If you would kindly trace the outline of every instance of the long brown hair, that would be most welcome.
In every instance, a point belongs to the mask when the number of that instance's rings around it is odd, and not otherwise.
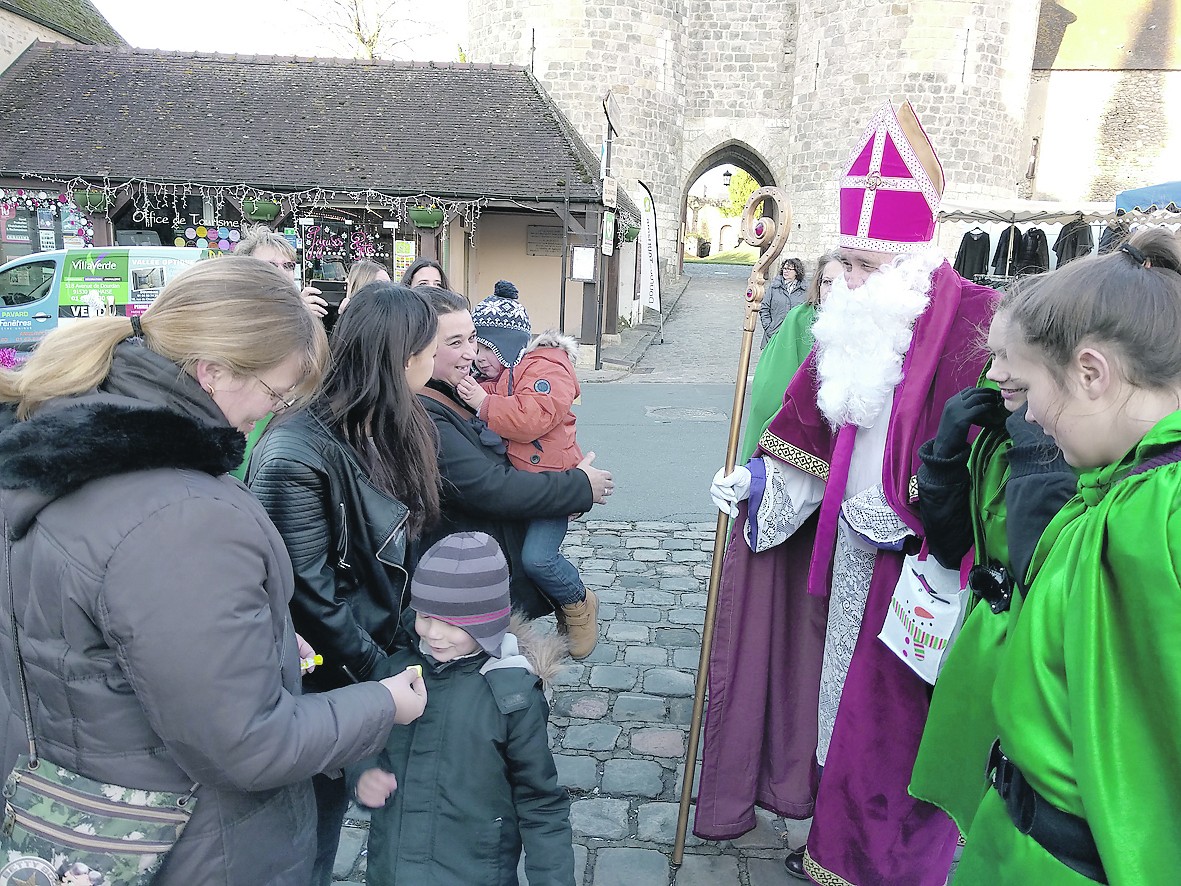
[[[807,303],[815,307],[819,307],[821,300],[821,287],[824,268],[830,262],[835,261],[840,262],[840,253],[835,250],[830,250],[819,257],[817,261],[817,269],[807,289]]]
[[[1062,269],[1022,280],[1004,297],[997,313],[1006,312],[1028,346],[1042,354],[1051,373],[1061,382],[1064,368],[1087,340],[1110,344],[1118,350],[1128,382],[1140,388],[1159,388],[1181,381],[1181,258],[1181,248],[1176,237],[1161,229],[1135,231],[1121,248],[1111,253],[1077,259]]]
[[[286,276],[264,262],[250,257],[229,256],[197,263],[171,281],[140,320],[145,345],[192,375],[199,360],[209,360],[225,366],[237,377],[253,376],[274,368],[296,353],[301,354],[304,378],[294,394],[296,400],[307,400],[314,394],[328,360],[327,340],[322,325],[311,315]],[[17,403],[17,418],[26,419],[48,400],[83,392],[99,385],[109,374],[115,348],[134,333],[128,317],[110,316],[81,320],[48,333],[22,368],[0,372],[0,402]]]
[[[356,452],[371,481],[406,505],[410,511],[410,533],[415,536],[440,518],[440,481],[434,425],[406,379],[406,363],[432,345],[437,333],[437,316],[429,300],[418,291],[382,280],[362,287],[334,329],[332,344],[333,365],[324,381],[323,392],[316,409]]]

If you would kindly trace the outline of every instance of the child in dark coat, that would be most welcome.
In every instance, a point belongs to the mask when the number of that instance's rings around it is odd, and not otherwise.
[[[510,621],[508,566],[497,544],[485,533],[471,532],[447,536],[424,553],[411,581],[411,602],[403,623],[419,638],[416,646],[391,654],[374,678],[420,665],[431,697],[425,712],[414,725],[394,730],[384,752],[347,770],[357,801],[372,809],[366,881],[373,886],[518,886],[517,869],[523,847],[529,886],[574,886],[574,865],[568,795],[559,784],[547,734],[548,709],[542,680],[555,675],[564,654],[560,641]]]

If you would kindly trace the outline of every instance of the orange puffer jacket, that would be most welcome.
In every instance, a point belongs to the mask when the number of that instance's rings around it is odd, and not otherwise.
[[[507,441],[507,456],[516,468],[529,471],[568,470],[578,465],[583,456],[576,440],[575,417],[570,408],[581,393],[574,367],[578,352],[577,340],[548,329],[532,341],[516,366],[503,372],[499,379],[481,384],[489,395],[481,406],[479,414],[493,430]]]

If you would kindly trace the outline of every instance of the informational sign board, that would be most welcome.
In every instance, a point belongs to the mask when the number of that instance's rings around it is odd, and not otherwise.
[[[555,226],[528,225],[526,229],[526,254],[537,256],[561,256],[563,243],[563,228]]]
[[[601,251],[603,255],[608,256],[612,255],[614,251],[614,246],[616,222],[616,213],[612,211],[606,211],[603,215],[602,235],[601,244]]]
[[[597,251],[592,247],[583,247],[577,246],[572,248],[571,273],[571,279],[582,282],[594,282]]]

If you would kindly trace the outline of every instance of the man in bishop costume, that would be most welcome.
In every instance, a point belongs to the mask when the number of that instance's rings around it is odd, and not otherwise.
[[[814,818],[805,851],[788,857],[788,868],[825,886],[944,886],[957,840],[956,828],[941,810],[909,797],[907,788],[927,713],[930,688],[878,639],[906,553],[919,550],[924,534],[916,501],[919,445],[934,436],[946,400],[977,381],[985,359],[981,343],[995,304],[996,292],[967,282],[930,245],[944,182],[941,164],[909,103],[895,113],[890,103],[879,108],[862,135],[840,184],[840,245],[847,272],[826,300],[814,325],[815,349],[787,387],[783,404],[747,465],[714,480],[714,500],[736,516],[722,575],[709,674],[709,696],[694,833],[706,839],[732,839],[754,827],[756,805],[793,819]]]

